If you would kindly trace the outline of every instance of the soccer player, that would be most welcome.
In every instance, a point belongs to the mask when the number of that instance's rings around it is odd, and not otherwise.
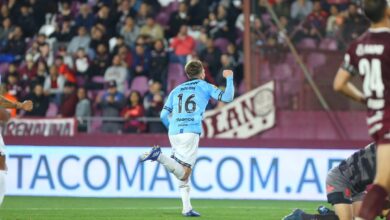
[[[366,187],[373,183],[375,174],[376,148],[375,143],[371,143],[363,149],[359,150],[343,161],[337,166],[331,169],[328,173],[326,180],[327,199],[329,203],[333,205],[335,213],[331,212],[323,213],[314,215],[306,213],[299,209],[296,210],[291,214],[283,219],[285,220],[297,219],[304,220],[308,220],[312,219],[321,220],[352,220],[354,216],[357,216],[361,206],[362,200],[366,193]]]
[[[199,140],[200,135],[202,131],[202,122],[203,114],[210,98],[224,102],[231,102],[234,96],[233,73],[231,70],[223,70],[223,77],[226,78],[226,86],[225,91],[223,91],[205,81],[205,72],[202,63],[197,60],[186,63],[185,70],[189,80],[172,90],[164,106],[160,116],[163,123],[169,130],[169,138],[172,148],[172,156],[169,157],[161,153],[161,149],[158,146],[153,148],[150,152],[144,154],[140,159],[144,161],[148,160],[157,161],[163,165],[169,171],[175,175],[179,181],[179,190],[181,195],[183,206],[182,215],[196,217],[201,215],[193,210],[190,201],[190,192],[189,177],[196,160]]]
[[[362,207],[357,219],[374,220],[380,213],[390,190],[390,111],[390,46],[390,0],[363,0],[363,11],[371,23],[370,29],[350,45],[345,56],[344,61],[335,78],[334,83],[334,89],[343,94],[356,101],[367,104],[367,121],[369,128],[369,133],[378,145],[377,154],[377,163],[376,174],[373,187],[368,192],[363,201]],[[351,77],[358,74],[364,78],[363,85],[364,96],[350,81]]]
[[[0,110],[3,117],[2,120],[4,122],[8,121],[10,117],[9,113],[5,110],[5,108],[20,109],[26,111],[31,111],[33,107],[33,105],[32,101],[24,101],[23,103],[17,102],[12,102],[6,99],[2,96],[0,96],[0,107],[3,107]],[[7,168],[6,165],[6,161],[5,154],[6,156],[6,151],[3,139],[0,133],[0,207],[2,203],[4,198],[6,187],[6,172]]]

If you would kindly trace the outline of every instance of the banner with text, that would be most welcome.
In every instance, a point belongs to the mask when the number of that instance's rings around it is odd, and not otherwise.
[[[210,138],[248,138],[268,129],[272,128],[275,124],[275,114],[274,91],[274,82],[271,81],[237,98],[232,102],[220,108],[208,111],[205,111],[203,123],[203,136]]]
[[[45,196],[105,197],[178,197],[177,181],[163,166],[155,162],[138,163],[138,156],[151,148],[141,147],[59,147],[9,146],[8,151],[7,162],[9,170],[7,177],[7,194],[12,195]],[[353,150],[274,149],[232,148],[199,148],[199,156],[191,177],[192,198],[237,199],[272,199],[295,200],[326,200],[325,180],[328,170],[353,153]],[[168,149],[163,149],[164,153],[168,153]]]
[[[6,124],[1,127],[1,131],[3,135],[8,136],[73,136],[75,133],[75,127],[76,123],[74,118],[48,118],[50,119],[38,118],[33,119],[25,118],[13,118]]]

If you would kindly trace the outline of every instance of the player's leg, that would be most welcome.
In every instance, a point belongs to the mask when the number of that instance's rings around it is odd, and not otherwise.
[[[0,207],[4,199],[6,186],[6,161],[5,156],[1,156],[0,157]],[[1,151],[0,150],[0,155],[1,155]]]
[[[353,218],[353,214],[352,205],[350,204],[335,204],[334,207],[335,212],[337,216],[338,216],[340,220],[352,220]]]
[[[361,208],[359,214],[359,219],[369,220],[373,220],[381,214],[382,210],[386,203],[386,199],[390,190],[390,160],[389,162],[390,154],[390,144],[379,144],[377,148],[377,157],[376,174],[374,184],[370,189],[365,197]]]
[[[199,141],[199,135],[192,133],[185,133],[174,136],[170,137],[171,144],[173,149],[173,158],[183,165],[184,171],[185,169],[185,174],[182,179],[179,180],[178,186],[182,200],[183,207],[182,214],[186,216],[196,217],[201,215],[192,209],[190,196],[191,188],[189,182],[191,173],[196,161],[197,156],[197,152]]]

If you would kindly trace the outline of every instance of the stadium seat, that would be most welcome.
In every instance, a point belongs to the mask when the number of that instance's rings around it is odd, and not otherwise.
[[[312,49],[317,48],[317,45],[316,40],[309,38],[304,38],[306,39],[302,39],[301,42],[299,42],[297,46],[298,48],[307,49]]]
[[[216,40],[215,38],[214,45],[214,46],[220,49],[222,53],[226,53],[227,51],[227,47],[229,43],[229,41],[225,38],[217,38]]]
[[[130,90],[135,91],[136,91],[140,92],[142,96],[148,91],[148,78],[145,76],[139,76],[134,78],[131,84]]]
[[[292,77],[293,73],[291,68],[288,64],[284,63],[283,63],[281,64],[280,64],[273,66],[272,70],[273,72],[273,78],[276,80],[284,80]]]
[[[5,75],[5,73],[8,69],[9,64],[7,63],[0,63],[0,75],[3,76]]]
[[[167,83],[168,81],[168,89],[170,90],[174,88],[177,85],[186,81],[187,79],[187,77],[185,75],[183,66],[180,64],[174,63],[170,63],[168,69],[168,78]]]
[[[164,12],[160,12],[157,16],[156,18],[156,22],[163,26],[168,26],[169,21],[170,17],[169,14],[168,14]]]

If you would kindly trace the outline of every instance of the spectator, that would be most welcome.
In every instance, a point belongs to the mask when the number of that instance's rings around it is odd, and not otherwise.
[[[0,95],[1,95],[8,100],[12,102],[14,102],[18,101],[17,97],[11,92],[9,92],[6,85],[5,84],[1,84],[0,87]],[[13,108],[14,109],[7,109],[7,110],[10,114],[11,118],[13,118],[17,116],[17,109]]]
[[[88,121],[84,119],[87,117],[91,117],[92,116],[91,109],[91,103],[87,96],[87,92],[86,89],[81,87],[77,91],[78,102],[76,106],[76,110],[75,115],[77,117],[78,123],[78,131],[81,132],[86,132],[88,127]]]
[[[330,8],[330,16],[328,17],[326,31],[328,37],[334,37],[338,31],[340,27],[341,22],[340,21],[340,17],[338,9],[336,5],[332,5]]]
[[[367,28],[369,24],[367,19],[366,19],[364,15],[358,13],[357,5],[355,3],[351,3],[348,8],[348,12],[344,22],[343,33],[343,38],[345,42],[350,42],[352,41],[362,34]]]
[[[126,68],[121,65],[121,60],[119,55],[115,55],[112,60],[112,65],[105,71],[104,78],[106,82],[112,81],[112,80],[116,81],[116,83],[115,87],[117,87],[117,90],[122,93],[125,91],[125,87],[126,81],[128,77],[128,73]]]
[[[76,17],[75,22],[75,26],[83,26],[87,28],[87,30],[90,30],[92,27],[94,23],[95,19],[89,8],[88,4],[82,4],[80,7],[79,11],[79,15]]]
[[[44,84],[44,88],[45,94],[49,96],[51,100],[59,106],[59,105],[61,101],[61,96],[64,90],[65,78],[57,72],[57,67],[53,65],[53,66],[50,67],[49,72],[49,76],[46,77]]]
[[[47,76],[49,75],[48,72],[46,64],[42,61],[41,61],[37,63],[37,75],[35,79],[34,78],[32,79],[31,80],[32,83],[39,84],[43,85],[45,82]]]
[[[209,67],[209,69],[214,80],[217,75],[221,65],[220,60],[221,54],[222,54],[220,50],[214,46],[214,43],[212,39],[208,39],[206,44],[206,48],[201,52],[200,56],[203,62],[205,62]]]
[[[77,76],[81,76],[84,80],[86,79],[88,74],[87,72],[89,68],[89,60],[84,49],[83,48],[79,48],[77,52],[76,57],[74,61],[74,63],[76,74]]]
[[[309,0],[296,0],[291,6],[291,13],[290,11],[291,17],[292,19],[297,22],[303,21],[308,15],[312,12],[313,6],[312,2]]]
[[[91,41],[89,47],[95,51],[96,51],[98,45],[101,44],[108,44],[108,40],[105,35],[106,29],[103,25],[99,24],[98,24],[94,26],[93,26],[91,30]]]
[[[107,91],[102,95],[104,96],[98,96],[97,101],[97,105],[102,111],[102,116],[105,117],[119,117],[121,112],[124,105],[124,98],[123,94],[118,91],[117,88],[116,82],[117,81],[113,80],[108,83],[108,87]],[[104,120],[103,122],[102,129],[103,132],[112,133],[120,133],[122,125],[122,123],[117,121],[108,120]]]
[[[162,97],[163,100],[165,96],[165,95],[163,91],[162,90],[162,85],[160,81],[155,80],[151,80],[149,84],[149,89],[147,93],[145,94],[144,98],[143,105],[145,109],[149,109],[151,106],[155,95],[158,95]]]
[[[267,35],[267,29],[263,24],[260,18],[255,18],[251,29],[251,38],[253,41],[253,43],[259,46],[264,45],[266,44],[267,38],[266,33]]]
[[[25,59],[25,63],[19,70],[22,81],[25,82],[23,85],[28,85],[28,82],[31,80],[36,78],[37,74],[37,69],[35,64],[33,60],[33,58],[31,54],[27,54]]]
[[[42,61],[46,63],[46,64],[50,66],[54,64],[54,55],[48,43],[45,43],[39,46],[39,53],[35,55],[34,60],[38,61]]]
[[[167,74],[168,62],[168,54],[164,46],[164,44],[162,40],[158,40],[154,42],[153,49],[151,53],[150,72],[150,78],[153,80],[164,82],[165,87],[166,85]]]
[[[55,38],[58,42],[62,43],[71,41],[72,39],[72,33],[71,24],[71,20],[65,20],[60,24],[58,24],[57,23],[55,32],[53,32],[50,36],[50,37]]]
[[[182,25],[187,25],[189,21],[188,10],[187,4],[185,2],[181,2],[179,5],[178,11],[173,12],[170,16],[169,23],[168,27],[169,27],[167,35],[169,38],[177,35]]]
[[[131,67],[131,82],[135,77],[142,76],[149,76],[150,62],[150,55],[149,51],[146,51],[145,47],[140,45],[138,45],[135,47],[135,51],[133,53],[133,63]]]
[[[42,84],[37,83],[34,87],[32,92],[26,97],[26,100],[31,100],[34,104],[32,111],[28,112],[25,113],[25,116],[44,117],[45,117],[49,106],[49,99],[44,93],[43,87]]]
[[[224,54],[220,57],[221,67],[219,71],[219,74],[217,74],[216,78],[215,78],[217,86],[222,86],[226,85],[226,80],[223,76],[222,72],[225,70],[234,70],[234,67],[229,56],[226,54]]]
[[[127,105],[123,110],[121,114],[125,121],[123,129],[125,133],[140,133],[144,131],[145,131],[146,127],[144,123],[137,118],[144,117],[144,108],[142,104],[142,99],[141,94],[137,91],[133,91],[129,94],[128,99],[128,101]]]
[[[138,13],[137,13],[135,17],[136,21],[136,25],[140,27],[141,27],[146,24],[146,18],[151,14],[150,7],[147,3],[143,2],[139,7]]]
[[[26,45],[23,37],[23,33],[22,29],[18,26],[16,26],[13,31],[8,36],[8,40],[5,46],[5,48],[3,48],[2,52],[10,54],[14,56],[17,61],[19,61],[24,57],[24,53],[26,48]]]
[[[8,17],[2,21],[2,26],[0,26],[0,48],[4,47],[6,44],[9,34],[13,32],[14,31],[14,27],[11,22],[11,19]]]
[[[164,37],[164,33],[163,29],[160,25],[156,23],[154,17],[152,16],[148,16],[146,20],[146,24],[141,28],[140,33],[141,35],[145,35],[149,36],[152,40],[163,39]]]
[[[140,31],[138,26],[136,25],[135,24],[134,20],[131,16],[126,17],[126,18],[124,26],[122,27],[120,31],[120,35],[123,37],[125,42],[127,46],[131,47],[134,46],[136,40],[138,36]]]
[[[56,16],[56,22],[60,24],[65,20],[70,20],[74,18],[74,14],[73,16],[72,11],[70,6],[70,2],[65,1],[61,1],[63,2],[60,2],[60,6],[58,7],[59,11]]]
[[[20,98],[22,95],[22,90],[21,83],[19,78],[20,74],[17,72],[16,65],[14,64],[10,64],[9,66],[8,73],[7,71],[5,75],[6,77],[6,87],[8,92],[14,96],[18,98]]]
[[[126,67],[124,68],[128,68],[132,65],[133,61],[133,58],[131,53],[126,45],[123,45],[118,48],[118,54],[121,60],[122,66]]]
[[[92,62],[91,66],[91,70],[90,72],[91,76],[104,76],[104,74],[109,64],[109,55],[107,50],[107,46],[104,44],[99,44],[97,48],[96,54]]]
[[[64,90],[63,94],[61,98],[61,104],[59,110],[59,115],[57,116],[66,118],[69,117],[74,117],[75,115],[76,110],[76,106],[78,102],[78,96],[76,90],[76,86],[74,83],[70,82],[66,82],[64,86]]]
[[[80,26],[78,29],[78,35],[74,37],[73,37],[68,46],[67,52],[72,55],[75,54],[78,48],[83,48],[86,50],[88,50],[91,39],[87,34],[87,31],[85,27],[84,26]]]
[[[207,1],[205,0],[190,0],[190,2],[188,10],[189,21],[189,25],[202,25],[205,18],[207,18],[208,14],[208,10]]]
[[[171,47],[174,51],[175,55],[177,56],[180,63],[185,64],[186,62],[186,56],[187,56],[193,53],[195,49],[195,42],[193,38],[188,35],[188,28],[186,25],[182,25],[178,34],[175,38],[172,39],[171,43]]]
[[[287,1],[283,0],[276,0],[274,6],[273,4],[273,8],[274,10],[276,15],[279,17],[283,16],[284,17],[289,18],[290,16],[290,7]]]
[[[68,54],[65,46],[64,45],[60,45],[58,48],[56,55],[56,56],[61,57],[63,58],[63,62],[70,68],[73,69],[74,67],[74,62],[73,57]]]
[[[37,29],[34,18],[30,12],[30,10],[28,6],[24,4],[20,7],[20,13],[17,18],[17,25],[19,25],[23,31],[24,35],[24,37],[32,37],[35,33]]]
[[[69,68],[67,64],[64,63],[64,58],[60,56],[58,56],[55,61],[55,65],[57,68],[57,72],[64,77],[66,81],[73,83],[77,83],[77,80],[74,72]]]
[[[314,1],[313,10],[308,16],[305,21],[304,27],[304,31],[307,36],[310,37],[317,38],[321,38],[325,33],[326,29],[326,25],[328,14],[323,9],[322,11],[321,3],[319,0],[315,0],[317,1]]]
[[[96,17],[96,24],[100,24],[104,26],[107,30],[106,31],[106,35],[107,33],[108,37],[112,37],[114,35],[115,31],[115,27],[116,27],[115,23],[114,18],[115,17],[113,12],[111,12],[109,7],[105,5],[103,5],[99,10]]]

